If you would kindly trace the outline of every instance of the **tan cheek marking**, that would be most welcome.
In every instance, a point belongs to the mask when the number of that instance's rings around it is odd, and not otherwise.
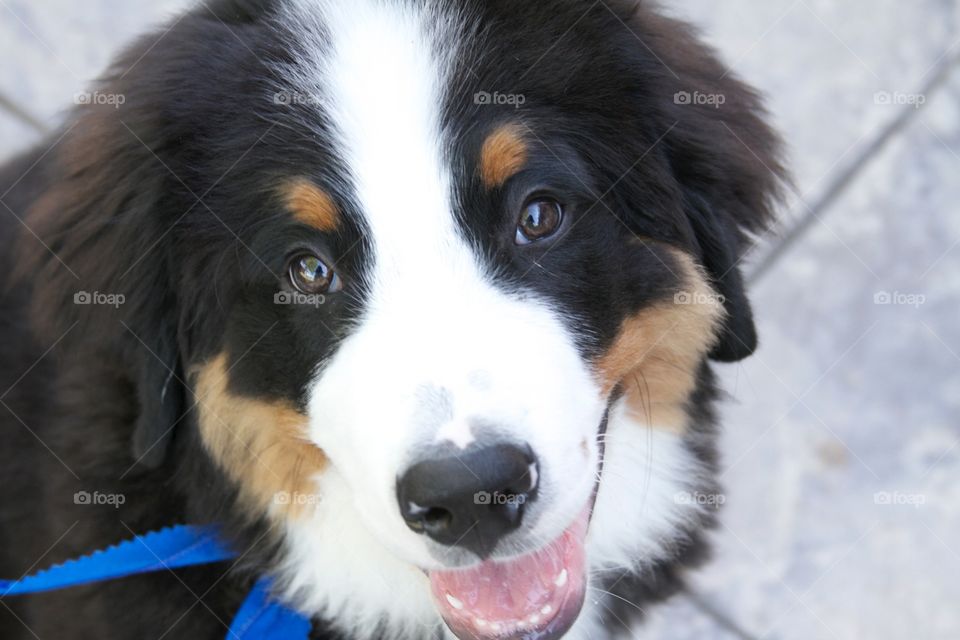
[[[649,427],[681,433],[686,429],[688,420],[685,405],[695,388],[698,369],[715,341],[724,312],[705,276],[688,255],[676,250],[671,250],[683,271],[688,304],[680,304],[671,299],[644,310],[625,320],[613,345],[597,362],[596,371],[606,395],[622,382],[627,412],[634,420]]]
[[[233,395],[227,389],[228,374],[225,356],[221,354],[195,370],[200,433],[205,447],[217,463],[241,488],[241,496],[258,515],[265,512],[293,517],[301,516],[319,498],[314,478],[326,468],[327,460],[322,450],[306,440],[307,418],[286,402],[269,402]]]
[[[331,232],[337,229],[340,219],[338,210],[330,195],[306,179],[298,179],[287,185],[284,192],[285,203],[296,219],[302,223],[315,228],[323,232]]]
[[[511,177],[521,170],[526,162],[528,153],[527,146],[522,136],[521,127],[515,124],[509,124],[500,127],[487,137],[482,147],[479,168],[480,176],[485,187],[491,189],[501,186]]]

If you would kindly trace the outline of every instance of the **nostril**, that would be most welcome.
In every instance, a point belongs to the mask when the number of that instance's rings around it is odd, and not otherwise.
[[[410,502],[404,511],[403,516],[405,521],[410,528],[418,532],[424,532],[432,535],[441,533],[451,525],[453,514],[445,508],[436,506],[426,507]]]
[[[447,530],[451,524],[453,519],[451,512],[446,509],[437,507],[433,507],[426,510],[423,516],[423,528],[428,534],[435,535],[441,534]]]

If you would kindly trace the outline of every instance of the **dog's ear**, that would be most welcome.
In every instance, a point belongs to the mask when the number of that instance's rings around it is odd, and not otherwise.
[[[61,344],[73,364],[88,362],[117,378],[117,388],[107,401],[136,411],[129,432],[132,460],[142,469],[158,468],[165,460],[177,426],[187,411],[179,334],[179,310],[174,292],[175,262],[168,245],[171,240],[171,216],[181,208],[166,201],[173,188],[151,149],[160,147],[162,133],[140,112],[131,110],[120,116],[97,105],[86,105],[74,112],[75,119],[60,143],[39,169],[48,175],[43,192],[24,212],[25,222],[42,243],[23,234],[14,278],[31,287],[33,324],[46,342]]]
[[[715,344],[709,355],[712,359],[722,362],[734,362],[746,358],[755,351],[758,341],[751,306],[747,296],[739,261],[741,256],[741,234],[732,221],[723,218],[701,198],[687,205],[688,215],[700,252],[700,261],[722,301],[725,312],[724,320]]]
[[[187,406],[184,399],[183,374],[175,332],[170,327],[160,328],[153,335],[154,350],[141,350],[137,384],[139,411],[132,438],[132,455],[138,466],[149,469],[157,468],[166,460],[177,425],[183,420]]]
[[[767,115],[758,93],[737,79],[718,59],[716,53],[701,43],[690,26],[658,15],[643,3],[636,9],[630,25],[654,53],[660,72],[657,84],[661,110],[672,127],[662,142],[684,204],[689,233],[702,265],[719,295],[723,296],[726,316],[711,358],[728,363],[745,358],[757,348],[757,336],[741,270],[740,263],[756,236],[770,227],[774,211],[788,178],[781,162],[781,141],[767,123]]]

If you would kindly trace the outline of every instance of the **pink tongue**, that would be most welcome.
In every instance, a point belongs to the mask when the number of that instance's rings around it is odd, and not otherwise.
[[[467,570],[435,571],[430,574],[432,593],[439,611],[447,624],[458,637],[464,640],[485,640],[491,638],[539,638],[558,637],[572,625],[582,605],[586,582],[584,542],[589,515],[588,509],[555,540],[539,550],[519,557],[497,562],[487,561]]]

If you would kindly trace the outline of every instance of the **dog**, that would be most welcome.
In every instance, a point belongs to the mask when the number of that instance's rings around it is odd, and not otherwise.
[[[0,635],[5,638],[220,638],[254,580],[272,577],[276,598],[312,618],[314,638],[600,639],[617,637],[651,604],[682,589],[684,572],[704,561],[718,502],[714,362],[737,362],[756,350],[757,337],[739,263],[757,236],[770,227],[785,179],[780,146],[757,93],[729,72],[688,26],[647,2],[563,0],[216,0],[198,6],[126,50],[51,138],[0,170],[3,274],[2,353],[0,577],[12,578],[172,524],[216,524],[241,556],[234,562],[140,576],[57,592],[2,600]]]

